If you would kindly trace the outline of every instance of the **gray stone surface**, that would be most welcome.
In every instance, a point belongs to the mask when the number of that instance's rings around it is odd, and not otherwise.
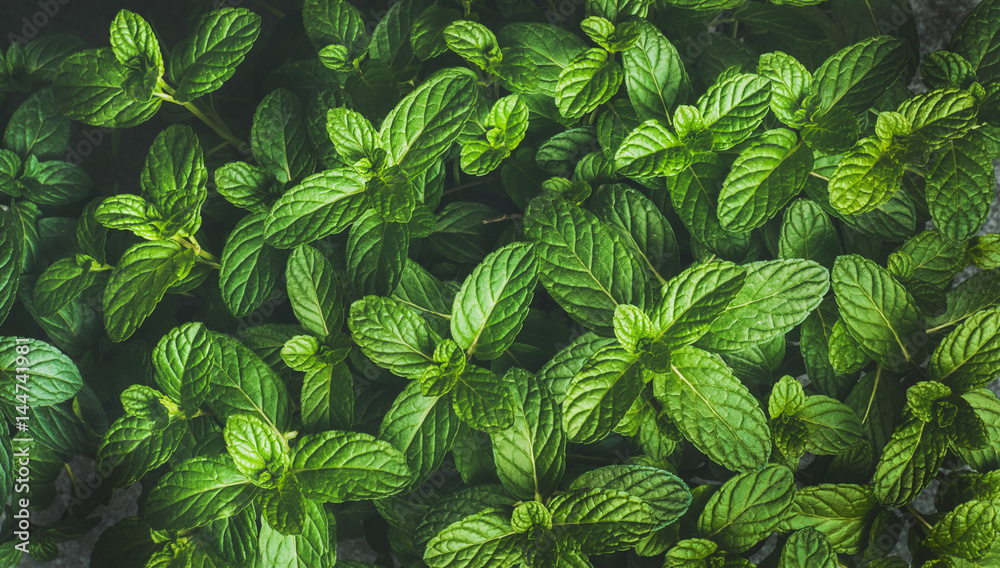
[[[118,520],[136,514],[139,489],[137,484],[129,489],[117,491],[109,506],[98,509],[93,514],[102,518],[102,522],[82,539],[61,545],[61,558],[47,563],[36,563],[28,557],[21,563],[21,567],[58,568],[84,568],[89,566],[89,554],[99,534]],[[952,32],[978,0],[912,0],[923,53],[945,48]],[[342,559],[374,560],[374,555],[362,540],[340,542],[337,556]],[[63,472],[58,481],[61,493],[66,498],[35,517],[36,523],[58,518],[65,508],[71,490],[68,475]],[[14,17],[0,19],[10,22],[19,21],[22,16],[33,14],[38,9],[34,1],[10,2],[3,0],[0,13]],[[1000,232],[1000,191],[998,191],[990,217],[982,232]],[[93,470],[92,460],[78,457],[70,464],[76,476],[83,481]],[[99,24],[100,32],[92,34],[96,38],[106,32],[106,24],[96,23],[92,14],[82,20],[85,26],[90,27]],[[933,511],[933,504],[927,496],[915,503],[917,510],[927,512]],[[160,3],[164,9],[176,15],[176,6],[174,0]],[[904,536],[897,548],[897,553],[907,556]],[[110,1],[101,1],[102,7],[109,10],[115,2]],[[1000,161],[997,161],[997,182],[1000,189]],[[74,29],[57,30],[84,33]],[[82,21],[78,19],[72,26],[78,26]],[[57,26],[54,21],[52,28],[68,26]],[[164,14],[164,20],[169,19],[168,14]],[[46,29],[46,33],[57,31]],[[148,6],[158,4],[152,1]],[[109,17],[100,21],[110,21]]]

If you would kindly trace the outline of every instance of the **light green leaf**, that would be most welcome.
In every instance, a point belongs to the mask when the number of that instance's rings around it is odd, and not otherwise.
[[[759,468],[766,463],[771,451],[770,434],[765,416],[758,402],[718,356],[689,346],[672,351],[669,375],[657,375],[654,379],[654,392],[672,420],[687,439],[714,461],[734,471],[745,471]]]
[[[159,340],[153,352],[153,363],[155,370],[157,383],[170,398],[181,403],[182,407],[188,411],[195,411],[199,409],[209,393],[209,374],[220,364],[218,347],[213,341],[207,328],[201,322],[190,322],[172,329]]]
[[[782,550],[779,568],[839,568],[839,562],[835,552],[826,536],[822,533],[812,528],[807,527],[792,534]]]
[[[748,231],[759,227],[778,213],[804,186],[813,167],[813,151],[800,142],[794,132],[784,129],[776,129],[764,133],[742,151],[733,164],[719,195],[718,211],[719,219],[723,227],[732,231]]]
[[[746,272],[732,263],[724,262],[711,262],[694,265],[669,281],[662,289],[660,302],[653,311],[652,318],[654,326],[660,330],[659,336],[672,347],[692,344],[708,331],[712,323],[729,305],[744,286]]]
[[[298,479],[305,495],[311,499],[338,503],[348,501],[385,497],[397,493],[411,480],[412,473],[406,464],[405,456],[387,442],[378,440],[367,434],[339,431],[330,431],[302,437],[293,452],[291,471]]]
[[[235,74],[237,66],[241,63],[260,33],[261,17],[248,9],[224,7],[205,14],[198,20],[193,33],[177,44],[171,52],[168,76],[177,87],[171,95],[176,101],[187,102],[214,91]]]
[[[336,560],[336,529],[334,517],[326,512],[321,503],[304,500],[304,515],[301,532],[294,535],[284,535],[267,523],[262,523],[258,542],[254,543],[257,548],[256,561],[252,568],[265,568],[272,565],[278,565],[290,568],[332,568]]]
[[[553,531],[574,540],[584,554],[603,554],[630,548],[655,527],[657,522],[652,508],[639,498],[621,490],[584,488],[571,492],[557,495],[550,500],[547,505],[552,514]]]
[[[391,408],[386,412],[379,430],[378,438],[391,444],[403,454],[412,473],[408,487],[419,487],[432,474],[440,468],[458,433],[460,424],[459,418],[452,409],[452,405],[448,396],[434,397],[423,396],[419,382],[411,381],[393,403]]]
[[[326,130],[338,154],[349,164],[354,164],[361,160],[366,158],[374,165],[376,152],[379,147],[378,135],[370,121],[359,113],[348,108],[338,107],[329,110],[327,114]]]
[[[880,509],[875,497],[875,492],[871,486],[843,484],[821,484],[805,487],[797,490],[793,501],[782,523],[781,530],[800,530],[811,527],[824,534],[829,540],[835,551],[839,553],[852,554],[859,553],[866,542],[871,524]]]
[[[562,412],[567,433],[571,441],[581,443],[595,442],[607,436],[626,415],[629,409],[638,397],[645,383],[637,356],[629,354],[623,347],[613,344],[596,351],[573,377],[566,389]]]
[[[676,175],[690,164],[689,152],[680,140],[671,132],[655,120],[647,120],[628,133],[615,153],[615,167],[623,176],[638,177]]]
[[[253,414],[231,414],[226,419],[224,434],[227,452],[233,459],[237,469],[255,484],[262,487],[274,487],[287,470],[290,463],[288,445],[281,433],[275,430],[272,425]]]
[[[614,309],[620,304],[632,304],[644,310],[648,307],[651,292],[642,267],[624,244],[614,237],[611,229],[600,223],[594,215],[556,196],[542,195],[532,201],[525,215],[525,233],[535,244],[535,254],[539,262],[539,279],[551,295],[575,320],[592,329],[611,332]]]
[[[124,87],[127,68],[119,62],[109,48],[80,51],[69,56],[63,62],[53,87],[56,100],[65,117],[92,125],[116,128],[126,128],[140,124],[151,118],[160,107],[161,99],[155,96],[147,100],[132,99]]]
[[[121,64],[134,69],[144,70],[148,68],[155,69],[155,78],[161,77],[164,72],[164,63],[159,44],[152,28],[141,16],[128,10],[120,10],[116,16],[110,27],[110,42],[116,57]]]
[[[838,257],[833,272],[833,288],[844,325],[865,351],[883,367],[893,369],[903,367],[916,353],[920,335],[923,331],[920,315],[910,294],[886,270],[869,260],[857,255]]]
[[[197,137],[190,127],[182,125],[173,125],[159,134],[154,141],[146,158],[140,182],[144,197],[153,204],[158,214],[164,219],[165,231],[188,236],[196,233],[201,224],[201,208],[207,196],[206,184],[208,179],[202,150]]]
[[[512,344],[522,325],[532,298],[537,276],[537,266],[530,243],[512,243],[493,252],[480,264],[466,280],[454,301],[453,315],[450,323],[452,336],[461,347],[481,360],[496,359]]]
[[[303,530],[305,521],[307,501],[301,492],[299,485],[293,475],[282,479],[280,487],[267,491],[261,498],[262,517],[266,520],[266,525],[284,535],[299,535]]]
[[[814,75],[821,111],[826,112],[834,107],[854,112],[866,110],[894,83],[899,80],[905,69],[908,61],[908,48],[904,40],[887,36],[876,36],[861,41],[842,49],[826,60]]]
[[[874,210],[888,201],[901,186],[904,171],[903,165],[874,138],[864,138],[839,162],[829,181],[829,194],[830,202],[837,210],[846,215],[856,215]]]
[[[510,428],[513,424],[515,411],[513,398],[506,382],[488,370],[477,367],[468,366],[458,378],[452,392],[453,407],[457,415],[472,428],[492,433]]]
[[[496,33],[505,53],[512,48],[519,49],[534,63],[538,79],[535,89],[549,97],[556,97],[559,91],[557,86],[559,77],[563,70],[568,67],[573,60],[587,49],[586,43],[577,35],[555,25],[538,22],[515,22],[505,26]]]
[[[196,263],[193,250],[184,248],[172,241],[151,241],[134,245],[123,254],[112,274],[104,294],[104,321],[109,337],[114,341],[123,341],[133,334],[152,312],[170,286],[183,279]]]
[[[927,368],[930,377],[944,383],[959,392],[965,392],[985,385],[994,379],[1000,372],[1000,308],[994,308],[976,313],[964,321],[943,339],[933,353]]]
[[[835,399],[821,395],[807,396],[803,408],[794,415],[805,424],[809,432],[809,439],[806,447],[807,451],[820,455],[832,455],[844,452],[862,441],[863,430],[861,422],[852,409]]]
[[[745,551],[775,530],[791,506],[795,492],[795,482],[791,470],[781,465],[771,465],[759,470],[736,475],[725,482],[722,486],[708,501],[698,520],[698,534],[718,544],[721,549],[737,553]]]
[[[218,416],[226,416],[243,413],[256,415],[276,431],[283,432],[290,422],[291,402],[285,385],[274,371],[256,354],[241,343],[221,333],[211,332],[212,341],[218,350],[217,366],[213,366],[209,376],[209,388],[208,403]]]
[[[940,554],[944,554],[974,561],[988,552],[995,542],[1000,524],[1000,514],[994,501],[969,501],[959,505],[934,524],[922,544]]]
[[[949,141],[961,138],[975,125],[979,104],[974,96],[968,92],[955,88],[947,88],[930,91],[906,100],[898,107],[898,111],[911,125],[912,131],[911,136],[923,146],[932,150],[945,146]]]

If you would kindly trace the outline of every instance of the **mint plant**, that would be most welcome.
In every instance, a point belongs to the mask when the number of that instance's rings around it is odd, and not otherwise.
[[[901,0],[590,0],[572,3],[402,0],[381,15],[343,0],[307,0],[287,15],[259,0],[251,8],[190,3],[187,36],[168,46],[144,16],[124,9],[110,23],[109,39],[55,35],[8,47],[0,59],[5,126],[0,155],[0,408],[1,565],[50,560],[99,523],[91,514],[120,488],[140,487],[138,512],[100,534],[90,564],[127,567],[426,566],[431,568],[717,566],[797,567],[996,566],[1000,563],[1000,408],[994,382],[1000,371],[1000,235],[981,232],[993,201],[994,159],[1000,157],[1000,0],[984,0],[964,19],[947,49],[921,57],[909,4]],[[105,128],[115,148],[145,140],[131,180],[114,187],[94,186],[86,163],[67,162],[74,122]],[[364,540],[369,561],[343,557],[344,540]],[[43,524],[21,519],[52,506],[56,520]],[[95,465],[90,479],[76,471],[80,455]]]

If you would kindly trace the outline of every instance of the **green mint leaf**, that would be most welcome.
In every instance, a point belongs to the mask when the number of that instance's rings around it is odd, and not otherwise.
[[[399,283],[406,260],[409,244],[409,238],[407,224],[387,221],[372,212],[367,212],[351,228],[348,236],[346,248],[346,259],[348,270],[353,276],[354,288],[359,295],[375,294],[380,295],[390,295]]]
[[[30,97],[15,110],[11,117],[4,134],[3,146],[23,158],[33,154],[41,160],[60,158],[69,142],[70,130],[70,121],[61,114],[52,90],[43,89]]]
[[[361,114],[346,108],[333,108],[328,111],[326,126],[327,132],[339,155],[349,164],[356,164],[359,160],[368,159],[374,166],[376,153],[380,146],[377,133],[371,123]]]
[[[1000,309],[994,308],[979,312],[966,319],[951,332],[944,339],[933,352],[927,369],[930,377],[944,383],[959,392],[966,392],[985,385],[995,378],[1000,371]]]
[[[417,487],[426,481],[428,477],[440,468],[458,433],[461,422],[453,410],[448,396],[425,396],[421,391],[421,385],[415,381],[409,383],[396,399],[383,418],[378,437],[392,445],[404,455],[412,476],[406,484],[410,487]]]
[[[795,495],[795,484],[791,470],[783,466],[771,465],[760,470],[739,474],[726,481],[719,490],[708,501],[698,520],[698,534],[718,544],[721,549],[736,553],[743,552],[775,530],[791,506]]]
[[[223,165],[214,171],[214,179],[217,191],[228,201],[236,206],[253,212],[266,211],[274,200],[278,198],[277,191],[279,187],[275,178],[267,171],[260,167],[243,162],[234,162]]]
[[[847,215],[856,215],[872,211],[886,203],[901,186],[904,170],[903,165],[875,138],[864,138],[839,162],[829,181],[829,190],[830,202],[840,212]]]
[[[643,268],[620,240],[614,238],[612,230],[602,223],[592,214],[555,196],[539,196],[532,201],[525,215],[525,232],[535,244],[535,254],[539,262],[539,279],[551,295],[577,321],[595,330],[612,331],[613,310],[620,304],[631,304],[643,309],[647,309],[651,293],[649,284],[643,275]]]
[[[552,514],[553,530],[575,541],[584,554],[602,554],[629,549],[654,528],[657,522],[651,507],[642,500],[623,490],[582,488],[569,493],[557,495],[546,504]]]
[[[124,488],[133,484],[149,471],[163,465],[181,445],[188,428],[186,421],[176,421],[162,427],[150,420],[134,416],[124,416],[112,424],[108,431],[104,433],[97,454],[97,467],[112,469],[107,481],[114,487]]]
[[[806,398],[802,407],[795,415],[807,428],[809,436],[806,448],[809,452],[820,455],[835,455],[846,451],[862,441],[863,429],[860,419],[850,407],[832,398],[821,395],[814,395]]]
[[[926,149],[939,149],[950,141],[963,137],[975,124],[978,111],[978,103],[970,93],[954,88],[934,90],[909,99],[899,106],[898,111],[911,125],[911,136],[924,147],[920,150],[925,153]]]
[[[982,82],[994,81],[1000,77],[1000,33],[990,24],[1000,13],[1000,8],[995,1],[986,1],[975,7],[965,18],[953,35],[950,46],[950,50],[963,56],[973,67]]]
[[[255,484],[261,487],[274,487],[288,469],[290,463],[288,445],[280,432],[274,430],[273,426],[252,414],[231,414],[226,419],[224,437],[228,454],[232,457],[238,470]]]
[[[169,77],[177,87],[171,95],[177,102],[188,102],[216,90],[235,73],[236,69],[250,50],[260,31],[261,17],[247,9],[225,7],[203,15],[196,24],[194,32],[174,47],[169,61]]]
[[[527,308],[532,298],[537,276],[537,265],[530,243],[513,243],[490,254],[470,275],[455,298],[455,307],[451,321],[451,333],[457,344],[468,352],[483,360],[495,359],[511,346],[527,315]]]
[[[922,544],[938,553],[954,556],[968,560],[974,560],[982,556],[990,550],[996,539],[997,531],[1000,526],[1000,512],[995,504],[989,501],[972,501],[961,504],[938,521],[930,531]]]
[[[269,299],[280,272],[284,254],[265,242],[264,236],[267,217],[267,212],[258,212],[246,216],[238,222],[228,238],[221,255],[219,274],[219,285],[223,300],[234,316],[243,318],[260,307],[263,303]]]
[[[728,351],[742,349],[786,333],[799,324],[819,305],[829,288],[829,271],[812,261],[796,260],[776,260],[748,264],[745,283],[730,306],[714,320],[708,332],[700,341],[709,348]]]
[[[448,8],[435,5],[431,5],[422,10],[414,22],[410,34],[411,47],[415,56],[421,60],[425,61],[446,51],[448,46],[443,37],[443,31],[453,22],[462,18],[461,12],[453,8]]]
[[[219,362],[220,353],[204,324],[195,322],[183,324],[173,329],[160,339],[153,352],[153,364],[156,371],[156,382],[172,400],[179,401],[184,409],[190,412],[198,410],[209,394],[209,373],[222,364]]]
[[[863,349],[858,341],[847,329],[843,320],[838,319],[834,324],[828,340],[828,357],[834,371],[840,374],[850,374],[862,370],[871,360],[867,352]]]
[[[27,163],[24,176],[20,179],[25,197],[38,205],[47,206],[63,206],[80,200],[90,193],[93,184],[88,174],[82,168],[66,162],[58,161],[35,162],[33,156],[28,159],[33,167],[29,174]]]
[[[563,408],[565,427],[571,441],[581,443],[593,442],[606,437],[625,416],[639,395],[645,383],[641,366],[637,357],[620,346],[612,344],[594,352],[566,386]]]
[[[778,213],[805,185],[813,166],[813,154],[811,149],[800,142],[794,132],[784,129],[777,129],[766,132],[742,151],[735,161],[719,195],[718,212],[719,219],[725,229],[732,231],[748,231],[759,227]]]
[[[141,182],[143,194],[163,217],[165,226],[184,236],[193,235],[201,225],[201,208],[207,196],[206,186],[208,177],[205,167],[203,153],[197,137],[191,128],[183,125],[173,125],[157,136],[149,150],[142,173]]]
[[[224,417],[235,414],[254,414],[275,431],[284,432],[290,421],[291,403],[287,388],[275,372],[256,354],[249,348],[228,336],[211,331],[211,340],[217,348],[217,365],[213,365],[209,378],[208,406],[219,416]]]
[[[986,444],[979,448],[964,448],[960,446],[954,448],[966,463],[980,471],[994,470],[1000,463],[1000,437],[1000,401],[994,393],[983,387],[963,394],[962,398],[967,402],[986,425]]]
[[[352,53],[361,53],[368,45],[369,39],[365,31],[365,21],[360,12],[349,2],[345,0],[305,0],[302,10],[302,20],[308,36],[314,47],[318,50],[330,44],[340,44],[348,47]]]
[[[361,215],[365,206],[364,190],[366,181],[361,175],[346,169],[323,171],[305,178],[302,182],[287,191],[274,203],[269,212],[265,232],[267,242],[277,248],[284,249],[293,248],[345,230]]]
[[[271,173],[280,183],[287,183],[313,173],[316,163],[312,147],[306,134],[305,115],[303,105],[295,94],[285,89],[277,89],[266,96],[257,108],[254,116],[250,142],[253,153],[260,165]]]
[[[374,296],[369,296],[352,303],[348,323],[353,340],[372,361],[399,376],[417,379],[426,367],[434,363],[432,356],[436,345],[440,339],[423,318],[406,308],[404,304],[393,299]]]
[[[623,62],[628,96],[639,117],[643,119],[653,119],[668,123],[671,112],[676,104],[685,100],[691,91],[691,84],[678,51],[656,27],[644,21],[636,25],[638,36],[637,42],[623,52]]]
[[[353,432],[329,431],[302,437],[297,446],[293,449],[291,471],[299,481],[303,492],[310,499],[334,502],[385,497],[396,493],[404,487],[412,477],[412,473],[406,464],[405,456],[387,442],[376,439],[370,435]]]
[[[623,175],[633,177],[676,175],[691,164],[689,151],[675,135],[655,120],[647,120],[628,133],[615,153],[615,168]]]
[[[157,79],[164,74],[164,63],[159,44],[151,26],[139,15],[128,10],[120,10],[111,25],[110,34],[110,42],[115,55],[118,60],[122,65],[134,69],[153,68]]]
[[[755,470],[765,464],[770,454],[770,437],[765,416],[758,402],[719,357],[693,347],[682,347],[671,352],[670,374],[654,376],[654,392],[670,417],[684,436],[715,462],[735,471]]]
[[[622,237],[637,257],[642,259],[649,272],[659,280],[673,276],[680,272],[680,252],[674,232],[668,221],[651,200],[638,191],[619,184],[601,187],[590,203],[590,207],[599,218],[609,224]]]
[[[93,260],[80,254],[75,257],[67,257],[59,260],[50,265],[39,277],[35,284],[33,304],[37,313],[44,316],[51,315],[59,311],[93,285],[98,279],[100,272],[90,271]]]
[[[284,536],[298,535],[302,533],[306,518],[306,501],[294,476],[288,476],[282,480],[280,486],[265,493],[261,499],[263,514],[268,526]],[[269,559],[275,559],[270,554]]]
[[[705,127],[714,134],[713,149],[717,151],[727,150],[746,140],[761,122],[769,110],[770,98],[770,83],[766,78],[752,74],[732,74],[711,86],[698,100],[697,107],[705,120]]]
[[[649,507],[657,524],[653,530],[658,530],[674,522],[686,512],[691,502],[691,495],[687,486],[682,480],[666,470],[642,465],[611,465],[591,470],[575,478],[567,487],[570,491],[586,489],[608,489],[625,492],[642,501]]]
[[[836,552],[848,554],[860,553],[866,542],[870,526],[879,510],[874,491],[871,486],[843,484],[821,484],[802,488],[797,490],[791,505],[781,524],[780,530],[799,530],[810,528],[817,530],[827,537]]]
[[[509,515],[497,509],[490,508],[469,516],[449,525],[434,536],[427,544],[423,559],[431,568],[494,568],[509,567],[519,562],[521,558],[521,538],[511,525]]]
[[[326,337],[341,330],[344,315],[340,297],[340,287],[333,268],[328,260],[314,247],[304,245],[295,249],[289,257],[285,271],[286,277],[286,286],[292,309],[297,319],[304,328],[321,337]]]
[[[300,401],[303,426],[308,434],[333,429],[346,429],[352,427],[354,420],[354,411],[353,376],[345,363],[340,362],[332,364],[327,364],[317,369],[308,370],[303,380]]]
[[[12,408],[22,403],[24,388],[28,385],[31,403],[38,406],[51,406],[72,398],[81,388],[83,384],[80,372],[69,357],[50,344],[34,339],[6,337],[0,339],[0,398]]]
[[[801,133],[803,141],[813,149],[830,154],[840,154],[849,150],[858,142],[859,132],[857,117],[850,111],[842,109],[835,109],[821,115],[814,115],[805,125]]]
[[[923,330],[920,315],[909,293],[884,269],[873,262],[856,255],[838,257],[832,274],[833,286],[841,316],[847,331],[855,338],[863,350],[882,366],[889,369],[901,368],[916,355],[918,336]]]
[[[947,143],[929,166],[926,182],[926,198],[934,224],[947,239],[955,243],[964,242],[974,235],[982,226],[989,212],[994,182],[992,161],[980,134],[971,134]]]
[[[114,341],[123,341],[133,334],[152,312],[170,286],[183,279],[191,270],[195,263],[194,250],[184,248],[172,241],[153,241],[134,245],[125,252],[112,273],[104,294],[104,321],[109,337]]]
[[[902,76],[908,60],[908,48],[904,40],[885,36],[877,36],[866,39],[842,49],[826,60],[815,73],[815,82],[821,111],[826,112],[834,108],[855,112],[865,110]]]
[[[503,49],[506,58],[512,50],[521,50],[534,65],[537,76],[536,90],[549,97],[556,97],[559,92],[557,85],[560,74],[568,67],[573,60],[587,49],[587,44],[578,36],[562,28],[539,22],[515,22],[505,26],[497,32],[498,39]]]
[[[807,199],[799,199],[792,202],[784,212],[778,244],[780,257],[787,259],[797,258],[814,261],[828,269],[832,269],[834,262],[842,251],[839,237],[832,221],[819,205]]]
[[[838,560],[835,552],[826,536],[822,533],[812,528],[805,528],[792,534],[782,550],[778,568],[827,568],[838,565]]]
[[[301,530],[294,534],[283,534],[269,522],[261,524],[259,539],[252,544],[256,549],[257,566],[272,562],[284,566],[299,568],[333,566],[336,555],[336,525],[333,515],[327,512],[321,504],[306,499],[303,503]],[[268,513],[265,500],[265,516]]]
[[[786,375],[777,382],[772,390],[768,400],[768,413],[772,419],[782,415],[793,416],[803,409],[806,399],[801,383],[797,380],[790,376]]]
[[[168,529],[178,530],[200,526],[217,519],[229,517],[248,505],[256,493],[256,489],[237,469],[231,458],[225,455],[190,458],[175,467],[160,479],[147,498],[144,508],[144,517],[151,527],[161,530]]]
[[[15,212],[0,211],[0,324],[5,320],[16,299],[21,268],[24,244],[20,222],[15,216]]]
[[[760,56],[757,71],[771,82],[771,97],[770,106],[776,117],[786,125],[794,127],[800,123],[800,119],[796,115],[813,82],[812,76],[806,67],[793,57],[785,53],[779,51],[771,53],[765,53]]]
[[[400,166],[412,178],[426,170],[447,151],[458,137],[476,106],[479,96],[475,75],[467,69],[450,68],[435,73],[409,94],[385,117],[379,133],[379,137],[392,163]]]
[[[499,63],[502,57],[495,34],[483,25],[477,22],[466,20],[458,20],[443,29],[442,35],[448,48],[466,60],[482,69],[486,69],[495,63]]]
[[[490,371],[477,367],[467,366],[460,376],[451,392],[454,411],[466,424],[475,429],[495,433],[509,428],[513,425],[515,410],[513,397],[508,384]]]
[[[563,428],[562,412],[547,386],[530,373],[519,369],[511,369],[503,379],[510,385],[515,413],[512,427],[491,434],[494,460],[500,480],[512,495],[525,499],[537,499],[550,494],[558,485],[565,468],[567,435]]]
[[[714,262],[694,265],[669,281],[661,290],[661,300],[654,310],[651,318],[655,328],[660,330],[659,336],[672,348],[694,343],[708,331],[712,323],[729,305],[737,296],[744,285],[746,273],[737,266],[727,262]]]
[[[946,435],[936,423],[926,423],[916,418],[909,418],[898,426],[886,446],[875,473],[876,493],[880,503],[886,506],[896,506],[909,503],[933,480],[943,460],[948,447]]]
[[[561,72],[557,80],[555,101],[561,115],[567,118],[577,119],[590,112],[609,100],[618,90],[624,78],[624,73],[620,65],[610,58],[606,50],[593,48],[586,50],[573,58]]]
[[[160,107],[161,98],[151,97],[147,100],[134,99],[125,88],[127,68],[118,61],[109,48],[80,51],[69,56],[62,64],[53,86],[56,101],[65,117],[92,125],[116,128],[125,128],[138,125],[150,119]]]

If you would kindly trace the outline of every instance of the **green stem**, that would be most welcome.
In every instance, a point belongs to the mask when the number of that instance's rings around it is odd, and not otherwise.
[[[186,238],[188,239],[175,235],[172,240],[186,248],[194,250],[198,261],[220,269],[221,266],[218,264],[219,258],[201,248],[193,236]]]
[[[192,102],[180,102],[173,98],[174,90],[161,79],[158,85],[164,92],[157,92],[153,94],[168,102],[180,105],[190,112],[230,144],[239,149],[244,147],[245,143],[235,137],[218,114],[210,110],[204,111]]]
[[[933,529],[933,526],[910,504],[906,504],[905,506],[908,511],[919,521],[925,526],[929,529]]]

